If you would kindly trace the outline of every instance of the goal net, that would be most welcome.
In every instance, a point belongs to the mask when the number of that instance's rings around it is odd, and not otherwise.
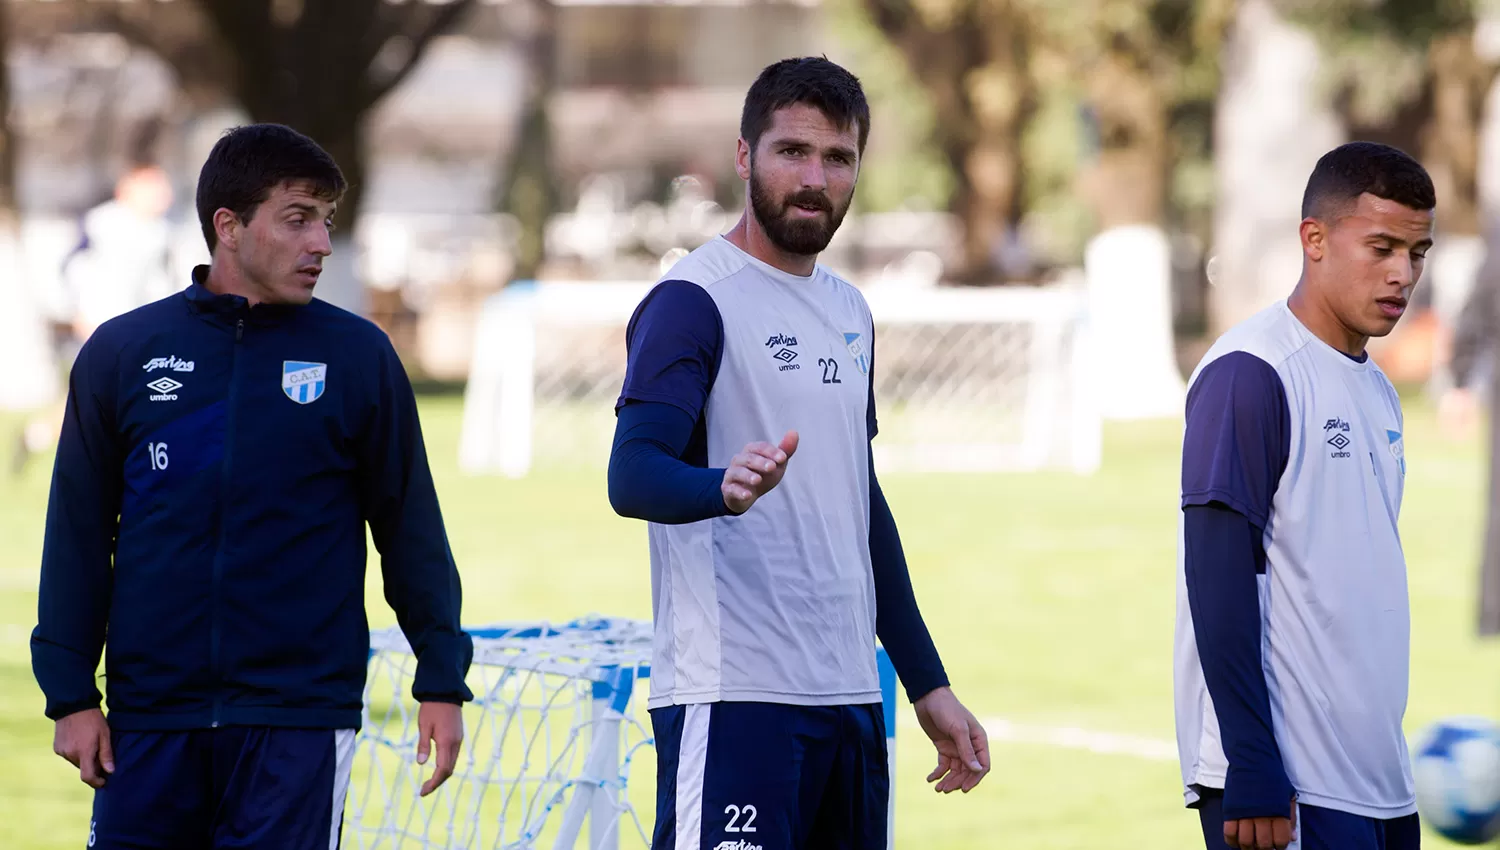
[[[561,624],[521,623],[469,629],[475,649],[468,680],[475,699],[464,707],[465,738],[453,776],[427,798],[418,796],[436,761],[416,764],[417,708],[411,693],[416,660],[399,628],[373,632],[362,727],[357,738],[341,846],[361,850],[617,850],[649,847],[655,818],[656,754],[646,702],[652,634],[649,622],[591,617]],[[883,649],[877,649],[891,766],[895,758],[896,675]],[[887,824],[894,827],[894,795]]]
[[[464,707],[465,738],[453,776],[426,799],[418,791],[432,773],[436,755],[425,765],[416,764],[417,706],[411,694],[416,659],[398,628],[372,634],[363,723],[356,745],[341,845],[347,848],[432,850],[492,848],[647,848],[654,814],[654,752],[641,679],[649,675],[651,625],[629,620],[589,619],[560,625],[537,623],[471,629],[475,649],[468,682],[475,699]]]
[[[883,470],[995,472],[1064,469],[1087,475],[1099,466],[1101,450],[1100,416],[1091,382],[1087,297],[1080,282],[1043,287],[941,288],[872,287],[863,291],[875,321],[875,392],[880,435],[875,442],[876,460]],[[625,330],[632,313],[655,282],[550,282],[513,284],[489,300],[480,313],[465,398],[459,464],[466,473],[524,476],[536,465],[601,468],[607,461],[614,425],[613,409],[626,369]]]

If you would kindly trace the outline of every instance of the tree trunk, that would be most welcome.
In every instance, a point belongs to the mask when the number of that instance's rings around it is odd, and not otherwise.
[[[1022,133],[1036,105],[1021,46],[1004,37],[990,39],[990,62],[964,74],[962,109],[967,120],[952,128],[941,117],[937,123],[939,140],[959,181],[951,207],[962,227],[962,265],[950,276],[964,283],[993,283],[1015,267],[1000,261],[1022,213],[1023,182]],[[1004,33],[1008,31],[991,28],[990,33]]]
[[[1168,111],[1165,94],[1149,68],[1150,58],[1134,55],[1122,45],[1114,44],[1093,69],[1088,91],[1098,134],[1097,160],[1082,176],[1085,194],[1096,214],[1098,231],[1085,250],[1085,269],[1092,312],[1109,319],[1096,325],[1093,342],[1099,359],[1095,365],[1101,416],[1112,421],[1179,416],[1186,389],[1177,363],[1172,325],[1172,272],[1170,243],[1166,232]]]
[[[1428,53],[1430,99],[1431,107],[1426,126],[1422,129],[1420,154],[1432,175],[1440,201],[1442,226],[1445,232],[1475,235],[1481,233],[1478,183],[1479,139],[1485,103],[1495,76],[1495,67],[1481,59],[1474,49],[1474,37],[1470,31],[1448,35],[1434,41]]]
[[[1003,276],[997,264],[997,245],[1019,224],[1023,184],[1021,137],[1036,104],[1029,64],[1029,28],[1021,12],[1008,0],[968,0],[945,17],[909,0],[865,0],[865,7],[877,27],[902,53],[908,66],[930,98],[934,112],[933,142],[944,154],[958,183],[949,207],[960,221],[962,233],[960,264],[947,275],[957,281],[991,283]]]
[[[546,259],[545,228],[560,205],[552,159],[553,149],[549,108],[556,85],[555,51],[556,47],[556,8],[550,0],[533,0],[529,9],[531,16],[525,37],[529,82],[526,102],[514,150],[498,186],[496,208],[516,218],[519,229],[511,278],[515,280],[534,280],[541,272]]]
[[[1165,219],[1168,183],[1168,110],[1163,93],[1145,65],[1121,50],[1112,50],[1094,71],[1090,84],[1089,101],[1096,125],[1098,149],[1096,162],[1082,174],[1085,194],[1096,213],[1098,230],[1141,224],[1161,226]]]

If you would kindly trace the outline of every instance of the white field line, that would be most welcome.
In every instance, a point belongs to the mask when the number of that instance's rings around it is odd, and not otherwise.
[[[1018,723],[999,717],[979,718],[991,743],[1013,743],[1062,749],[1082,750],[1098,754],[1119,755],[1154,761],[1175,761],[1178,757],[1175,743],[1168,740],[1098,731],[1074,727],[1056,727]],[[911,734],[921,735],[920,726],[909,711],[902,715],[900,727],[906,740],[911,740]]]

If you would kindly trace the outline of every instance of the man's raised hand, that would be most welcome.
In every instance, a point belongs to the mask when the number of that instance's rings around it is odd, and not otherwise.
[[[741,514],[747,511],[758,498],[775,487],[782,479],[788,462],[796,450],[799,438],[796,431],[788,431],[781,440],[779,446],[764,442],[751,443],[739,454],[734,457],[725,472],[721,488],[725,504],[733,514]]]

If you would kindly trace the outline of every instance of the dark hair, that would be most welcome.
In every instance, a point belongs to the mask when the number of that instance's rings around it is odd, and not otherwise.
[[[1415,159],[1397,148],[1375,142],[1350,142],[1333,149],[1320,158],[1307,183],[1302,204],[1302,217],[1335,217],[1365,193],[1418,210],[1432,210],[1436,204],[1434,186],[1428,173]]]
[[[847,128],[853,123],[858,129],[858,153],[863,154],[870,128],[870,110],[860,82],[852,73],[824,57],[802,57],[781,60],[763,69],[748,91],[744,102],[739,135],[754,149],[771,123],[773,114],[780,109],[797,104],[805,104],[819,109],[838,127]]]
[[[196,189],[196,207],[203,234],[211,254],[218,241],[213,218],[218,209],[227,208],[247,224],[272,191],[283,183],[309,183],[314,196],[334,202],[347,190],[346,180],[331,156],[313,140],[291,128],[280,124],[262,123],[237,127],[226,132],[216,143],[202,167]]]

